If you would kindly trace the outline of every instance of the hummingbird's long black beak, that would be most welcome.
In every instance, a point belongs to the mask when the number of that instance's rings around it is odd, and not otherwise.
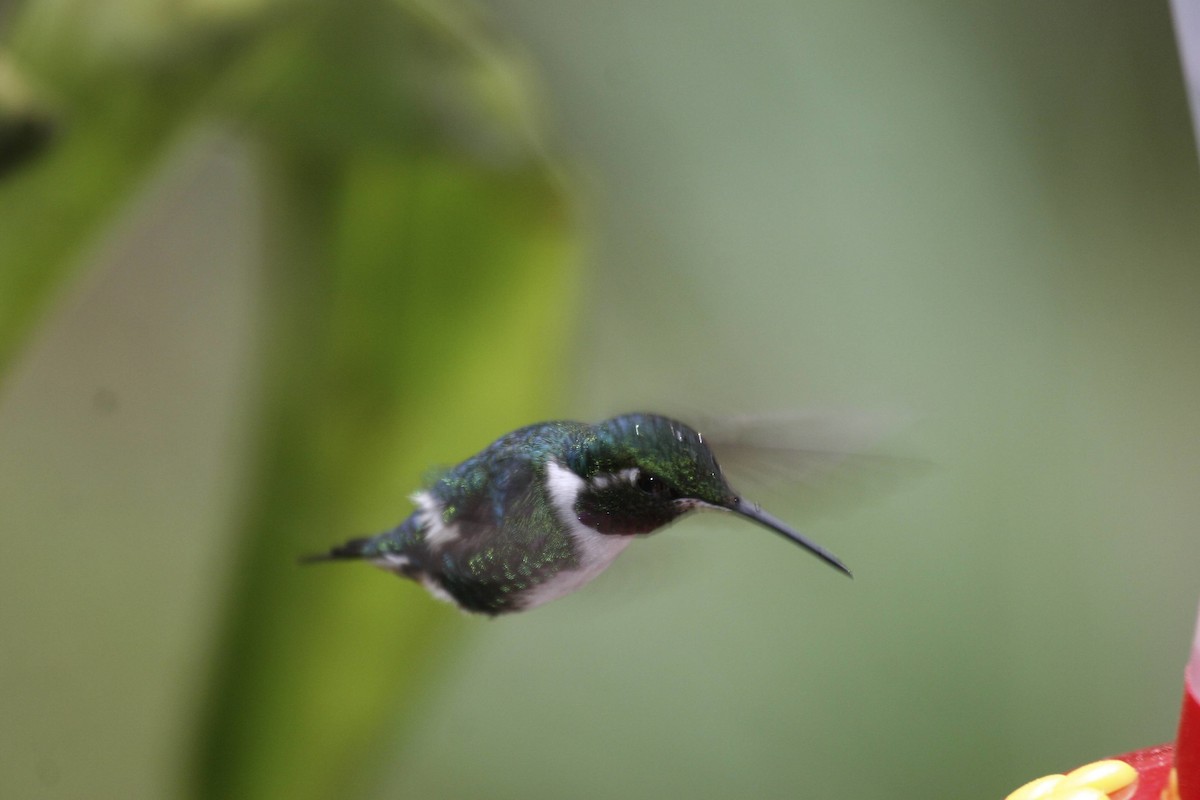
[[[827,550],[789,527],[781,521],[762,510],[757,506],[739,498],[732,504],[725,507],[730,511],[753,521],[776,532],[806,549],[827,563],[852,578],[852,571],[837,557]]]

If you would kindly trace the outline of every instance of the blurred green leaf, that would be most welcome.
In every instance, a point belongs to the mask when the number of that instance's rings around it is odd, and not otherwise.
[[[0,181],[0,355],[0,372],[4,369],[46,307],[48,299],[70,273],[90,240],[126,201],[182,127],[207,106],[210,90],[255,41],[256,27],[240,19],[228,24],[200,24],[196,19],[169,19],[156,29],[152,47],[146,41],[131,42],[119,35],[120,21],[147,18],[130,12],[126,3],[93,4],[77,1],[58,3],[27,3],[14,23],[11,39],[13,70],[20,69],[22,104],[40,116],[52,113],[58,137],[35,162]]]
[[[279,167],[288,203],[279,242],[293,245],[278,253],[271,287],[273,380],[268,390],[260,481],[246,524],[246,550],[233,601],[197,773],[200,797],[344,797],[384,721],[415,704],[425,653],[461,622],[457,611],[433,602],[422,590],[363,568],[297,568],[295,556],[400,520],[409,510],[405,497],[428,464],[459,457],[519,421],[544,413],[555,384],[545,366],[561,356],[569,248],[553,194],[522,176],[497,176],[454,161],[370,154],[333,167],[303,156]],[[379,216],[390,210],[391,227],[381,226]]]
[[[369,770],[373,746],[385,722],[415,705],[427,656],[461,621],[456,610],[434,603],[421,589],[363,569],[299,569],[296,556],[397,522],[409,512],[406,497],[430,463],[459,459],[503,431],[545,412],[556,383],[545,366],[560,359],[567,318],[571,247],[562,200],[545,162],[530,157],[491,164],[436,139],[421,96],[408,99],[412,108],[389,108],[406,98],[370,94],[382,107],[362,107],[345,95],[351,84],[384,84],[380,74],[407,76],[398,42],[421,39],[421,22],[388,4],[358,3],[350,27],[397,31],[396,37],[353,34],[314,22],[302,38],[308,59],[281,58],[279,64],[303,64],[298,75],[280,74],[267,109],[253,120],[268,145],[274,220],[269,288],[269,352],[258,488],[250,498],[242,554],[205,720],[195,776],[198,797],[345,797]],[[419,73],[448,56],[436,36],[415,50]],[[337,123],[310,118],[314,109],[360,116]],[[441,86],[456,88],[453,103],[464,103],[464,84],[449,78]]]

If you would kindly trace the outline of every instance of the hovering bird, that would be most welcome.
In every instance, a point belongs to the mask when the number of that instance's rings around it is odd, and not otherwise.
[[[451,602],[466,612],[494,615],[527,610],[575,591],[602,573],[637,535],[651,534],[693,510],[712,509],[731,512],[777,532],[849,576],[851,571],[834,555],[744,499],[730,487],[702,434],[681,422],[654,414],[626,414],[595,424],[566,421],[542,422],[508,433],[476,455],[443,473],[431,486],[412,495],[416,510],[394,529],[372,537],[356,539],[303,561],[362,560],[419,582],[435,597]]]

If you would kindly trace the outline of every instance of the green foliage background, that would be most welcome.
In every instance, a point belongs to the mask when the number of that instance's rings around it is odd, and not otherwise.
[[[1,15],[0,119],[53,118],[55,137],[0,182],[0,797],[997,797],[1032,776],[1171,737],[1197,595],[1200,342],[1200,178],[1165,4],[879,2],[642,3],[235,0],[29,0]],[[858,578],[847,583],[760,532],[701,517],[639,544],[591,588],[530,614],[493,623],[463,618],[411,586],[365,569],[299,570],[294,556],[396,523],[427,466],[459,460],[505,430],[546,415],[594,418],[637,407],[710,414],[830,407],[907,413],[913,421],[888,444],[929,464],[921,473],[857,492],[855,504],[803,503],[786,490],[756,489],[763,503],[848,559]]]
[[[546,413],[558,386],[547,366],[562,360],[575,250],[565,200],[530,126],[518,74],[455,6],[366,1],[336,4],[27,4],[13,25],[12,51],[59,117],[60,135],[2,187],[5,355],[25,344],[31,325],[84,262],[93,271],[130,283],[113,295],[92,285],[76,303],[103,309],[112,336],[128,336],[130,371],[161,368],[144,350],[165,348],[179,373],[223,381],[237,412],[194,401],[170,424],[196,427],[202,436],[236,437],[209,467],[237,475],[222,486],[232,536],[189,550],[171,520],[107,530],[84,519],[51,536],[33,501],[8,529],[26,531],[8,561],[37,565],[39,556],[66,552],[86,570],[70,614],[45,613],[62,598],[50,586],[13,586],[7,666],[24,690],[10,698],[3,771],[18,796],[44,791],[80,796],[175,791],[207,797],[341,797],[365,774],[385,723],[418,698],[423,664],[461,621],[414,594],[396,601],[392,587],[337,571],[301,574],[295,558],[345,536],[393,525],[426,467],[504,428]],[[165,601],[175,582],[96,603],[95,586],[181,561],[210,581],[191,598],[213,616],[198,629],[187,680],[169,679],[174,714],[158,721],[175,746],[125,740],[120,708],[87,707],[39,678],[47,642]],[[124,416],[125,435],[170,436],[127,417],[176,389],[169,373],[143,387],[113,376],[73,376],[67,355],[39,357],[34,347],[30,369],[44,365],[93,416]],[[95,667],[84,646],[64,675],[105,685],[123,703],[146,703],[128,669]],[[19,485],[46,445],[37,437],[8,445],[10,480]],[[136,634],[94,644],[143,664]],[[168,499],[132,485],[137,503],[169,509]],[[167,446],[158,458],[188,462],[195,454]],[[147,772],[145,749],[155,747],[166,765]],[[170,319],[145,320],[145,305],[169,308]],[[86,255],[95,239],[114,239],[103,256]],[[45,701],[56,694],[58,719],[46,717]],[[69,484],[68,475],[55,474],[51,497]],[[209,298],[192,296],[216,273]],[[242,335],[222,341],[231,321]],[[81,324],[67,311],[59,327]],[[10,401],[20,409],[21,377]]]

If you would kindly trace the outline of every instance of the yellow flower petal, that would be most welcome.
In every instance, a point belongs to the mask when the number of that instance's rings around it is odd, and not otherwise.
[[[1066,777],[1060,774],[1046,776],[1034,780],[1022,786],[1007,796],[1004,800],[1047,800]]]
[[[1082,766],[1067,774],[1061,788],[1089,787],[1097,789],[1106,794],[1113,793],[1130,785],[1139,779],[1137,771],[1127,763],[1117,760],[1106,760],[1095,762]]]
[[[1056,790],[1051,795],[1047,796],[1046,800],[1109,800],[1108,795],[1104,792],[1098,789],[1091,787],[1067,787],[1060,791]]]

